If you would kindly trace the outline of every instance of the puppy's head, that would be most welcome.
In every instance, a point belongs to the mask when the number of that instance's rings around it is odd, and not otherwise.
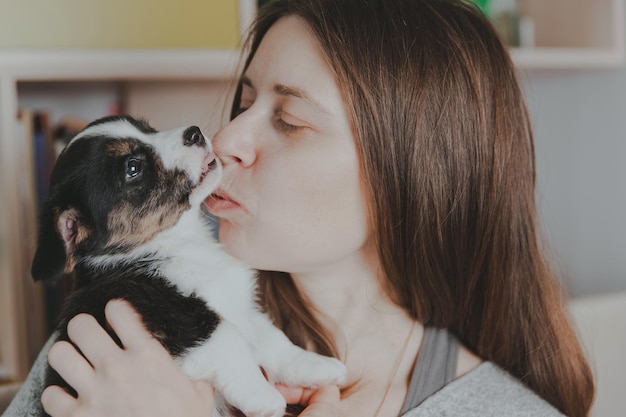
[[[42,210],[39,228],[39,240],[31,271],[35,280],[53,281],[73,269],[75,262],[83,256],[122,253],[142,245],[157,233],[173,226],[187,210],[198,209],[204,198],[216,188],[221,178],[221,165],[213,153],[210,142],[206,141],[199,128],[192,126],[159,133],[146,123],[127,116],[102,118],[90,124],[69,143],[59,157],[51,175],[49,196]]]

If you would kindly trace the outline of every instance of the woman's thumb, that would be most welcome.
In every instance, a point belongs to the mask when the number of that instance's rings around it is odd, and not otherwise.
[[[338,417],[339,413],[340,393],[339,388],[335,385],[321,387],[313,393],[308,404],[308,405],[300,416],[303,417]]]

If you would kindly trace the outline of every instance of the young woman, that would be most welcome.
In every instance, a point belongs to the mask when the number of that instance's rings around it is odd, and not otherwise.
[[[262,302],[275,321],[295,343],[344,360],[351,384],[340,396],[337,387],[324,387],[316,391],[293,387],[280,387],[288,401],[306,406],[302,416],[500,416],[587,415],[593,398],[592,376],[568,318],[558,283],[545,258],[536,217],[534,147],[527,112],[507,50],[487,20],[469,3],[453,0],[275,0],[261,10],[251,33],[247,58],[234,99],[231,122],[216,135],[213,147],[225,165],[223,187],[207,201],[208,209],[220,218],[220,239],[227,251],[258,270]],[[123,303],[111,302],[106,315],[125,346],[121,351],[88,315],[73,319],[71,336],[89,362],[68,345],[53,345],[48,360],[79,393],[78,400],[53,387],[44,391],[43,406],[52,416],[209,415],[214,403],[207,383],[189,381],[141,326],[140,319]]]

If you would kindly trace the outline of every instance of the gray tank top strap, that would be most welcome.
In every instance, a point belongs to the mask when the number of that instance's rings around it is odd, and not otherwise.
[[[457,338],[446,329],[433,327],[425,327],[422,341],[401,414],[416,407],[433,394],[455,379],[458,358],[459,342]]]

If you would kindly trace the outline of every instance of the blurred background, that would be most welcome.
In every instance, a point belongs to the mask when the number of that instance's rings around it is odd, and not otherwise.
[[[68,281],[48,290],[32,282],[29,272],[35,238],[35,226],[38,204],[46,196],[49,170],[60,147],[89,121],[108,114],[128,113],[149,119],[158,130],[194,123],[211,135],[226,121],[226,108],[233,87],[232,77],[240,55],[239,42],[258,6],[257,0],[180,0],[176,2],[141,0],[34,0],[26,2],[0,2],[0,200],[3,206],[0,216],[0,383],[22,381],[54,324],[55,315],[70,285]],[[626,406],[620,387],[626,370],[626,144],[626,68],[624,56],[626,17],[622,0],[475,0],[507,40],[526,96],[534,128],[538,178],[538,200],[546,244],[571,302],[572,314],[595,371],[599,389],[594,416],[621,416]]]

